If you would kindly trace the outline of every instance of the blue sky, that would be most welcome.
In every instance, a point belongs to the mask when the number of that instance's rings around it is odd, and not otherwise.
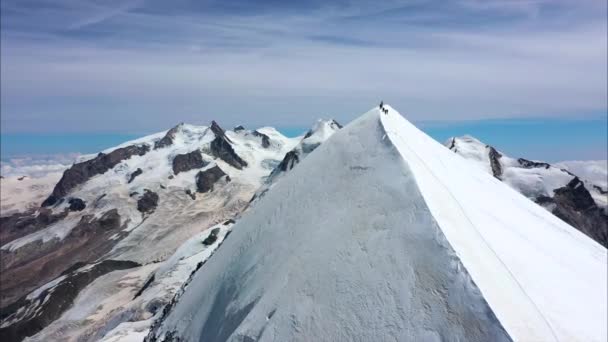
[[[419,0],[401,1],[261,1],[59,0],[2,0],[1,5],[1,113],[2,133],[71,134],[130,134],[163,130],[181,121],[204,125],[214,118],[228,127],[242,123],[248,126],[308,127],[317,117],[332,117],[346,123],[383,99],[415,122],[453,123],[492,120],[581,121],[581,128],[607,115],[607,91],[606,0],[466,0],[444,1]],[[605,155],[605,147],[586,146],[600,151],[594,157]],[[603,136],[590,129],[597,141]]]

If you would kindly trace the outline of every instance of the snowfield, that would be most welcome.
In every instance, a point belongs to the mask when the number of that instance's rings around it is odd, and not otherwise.
[[[607,253],[606,249],[485,172],[447,149],[417,129],[390,107],[387,115],[375,108],[336,133],[285,176],[239,220],[222,246],[194,277],[167,318],[148,336],[159,340],[177,338],[189,341],[419,341],[461,340],[472,341],[605,341],[607,337]]]

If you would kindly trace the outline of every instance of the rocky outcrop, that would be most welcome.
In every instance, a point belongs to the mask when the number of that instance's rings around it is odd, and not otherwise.
[[[159,198],[158,194],[145,188],[143,196],[137,201],[137,210],[145,214],[152,213],[156,208],[158,206]]]
[[[167,147],[173,144],[175,136],[179,130],[183,125],[183,123],[181,123],[176,126],[170,129],[165,135],[165,136],[156,142],[155,141],[154,150],[162,148]]]
[[[220,228],[213,228],[210,233],[207,237],[202,243],[207,246],[211,245],[215,242],[217,241],[218,235],[220,231]]]
[[[449,147],[448,147],[449,149],[455,151],[453,152],[457,152],[455,148],[456,140],[456,139],[454,136],[452,139],[451,137],[451,142]]]
[[[3,245],[16,239],[29,234],[46,227],[65,218],[68,214],[67,210],[54,215],[51,210],[46,208],[40,208],[38,211],[26,213],[16,213],[9,216],[0,217],[0,240]]]
[[[188,188],[185,192],[192,200],[196,200],[196,193],[193,192],[189,189]]]
[[[551,202],[554,206],[552,212],[563,220],[575,227],[608,249],[608,216],[599,208],[582,182],[577,176],[565,186],[554,190],[554,196]]]
[[[13,302],[18,298],[57,277],[76,262],[89,263],[94,261],[111,250],[114,245],[127,234],[123,229],[122,219],[115,208],[102,213],[97,219],[94,215],[84,215],[63,240],[54,239],[44,242],[40,240],[32,242],[14,250],[0,250],[0,271],[2,278],[0,285],[1,300],[0,307],[4,307]]]
[[[277,168],[282,171],[287,171],[291,170],[294,166],[298,164],[300,160],[297,151],[293,150],[289,152],[288,152],[283,159],[279,164]]]
[[[225,176],[227,181],[230,181],[230,178],[216,165],[206,170],[201,171],[197,174],[196,178],[197,192],[205,193],[213,190],[214,184],[218,182],[221,178]]]
[[[143,173],[143,170],[141,168],[137,168],[134,172],[130,174],[129,178],[128,183],[131,183],[135,178]]]
[[[205,167],[208,163],[204,161],[201,152],[198,150],[196,150],[186,154],[182,154],[175,156],[172,163],[173,173],[176,175],[181,172],[185,172],[194,169],[199,169]]]
[[[301,145],[302,152],[305,154],[308,154],[312,152],[322,144],[318,142],[314,143],[309,143],[305,141],[303,141]]]
[[[65,172],[60,180],[56,185],[52,193],[42,204],[43,207],[50,206],[55,204],[77,186],[84,183],[94,176],[102,174],[111,169],[121,162],[135,156],[141,156],[147,153],[150,149],[148,145],[133,145],[122,148],[119,148],[107,154],[101,153],[96,157],[90,160],[75,164]]]
[[[543,162],[538,162],[532,161],[522,158],[518,158],[517,160],[521,167],[526,168],[543,168],[548,169],[552,166],[550,164]]]
[[[234,127],[234,132],[238,132],[243,131],[246,129],[241,125]]]
[[[25,295],[11,305],[3,309],[1,314],[0,319],[14,322],[16,323],[0,328],[0,341],[21,341],[26,337],[34,335],[59,317],[69,308],[80,291],[99,277],[113,271],[127,269],[140,266],[139,264],[131,261],[105,260],[86,269],[66,272],[65,277],[54,287],[44,290],[36,297],[28,299]]]
[[[85,209],[86,208],[86,204],[82,199],[78,198],[70,198],[68,202],[70,211],[81,211]]]
[[[502,156],[498,151],[491,146],[488,145],[489,151],[489,158],[492,171],[494,177],[500,180],[502,175],[502,167],[499,160]]]
[[[270,140],[268,136],[255,130],[251,133],[255,136],[258,137],[260,137],[262,141],[262,146],[263,148],[267,148],[270,147]]]
[[[213,120],[210,129],[215,134],[215,138],[210,145],[211,153],[213,156],[222,160],[233,167],[240,169],[247,166],[247,162],[240,158],[236,153],[231,145],[232,141],[226,136],[224,130]]]

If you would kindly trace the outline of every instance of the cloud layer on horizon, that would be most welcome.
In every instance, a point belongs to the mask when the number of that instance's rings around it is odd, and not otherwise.
[[[319,116],[332,116],[345,123],[382,99],[413,120],[461,120],[532,116],[605,115],[608,107],[607,90],[606,2],[602,0],[464,0],[444,1],[420,0],[379,2],[366,0],[284,2],[272,0],[256,1],[191,1],[129,0],[125,1],[63,0],[3,0],[1,4],[1,77],[2,130],[9,132],[41,132],[161,130],[177,122],[206,123],[216,118],[228,125],[243,123],[251,125],[304,126]]]

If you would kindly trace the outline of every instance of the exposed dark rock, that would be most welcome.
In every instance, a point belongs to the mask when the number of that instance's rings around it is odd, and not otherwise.
[[[593,199],[590,194],[585,187],[582,181],[577,177],[575,177],[564,187],[554,190],[555,196],[556,201],[561,198],[566,202],[572,205],[574,209],[581,210],[586,210],[595,207],[596,205]]]
[[[454,149],[456,141],[456,139],[454,136],[451,140],[451,142],[449,148],[450,150]]]
[[[26,176],[22,176],[18,178],[18,181],[21,181],[25,179],[26,178],[28,177]]]
[[[128,183],[131,183],[135,178],[143,173],[143,170],[140,168],[139,168],[131,174],[129,178]]]
[[[487,146],[489,149],[489,158],[493,175],[496,179],[501,179],[502,173],[502,167],[499,160],[502,156],[502,155],[491,146]]]
[[[40,208],[37,212],[17,213],[8,216],[0,217],[0,238],[1,244],[5,244],[18,238],[32,233],[61,220],[68,215],[68,210],[55,214],[53,214],[51,210],[46,208]]]
[[[63,240],[54,239],[44,242],[40,240],[23,246],[14,250],[0,250],[0,273],[2,277],[0,284],[0,292],[1,296],[0,307],[4,307],[13,302],[18,298],[57,277],[77,261],[88,263],[97,260],[106,253],[127,234],[121,224],[121,218],[116,209],[105,211],[98,219],[93,215],[84,215]],[[118,238],[109,239],[113,236]]]
[[[322,144],[320,143],[309,143],[303,142],[301,145],[303,153],[308,154],[315,150],[317,148]]]
[[[61,276],[70,274],[71,273],[85,266],[87,264],[84,262],[78,261],[76,262],[65,270],[60,274]]]
[[[84,183],[94,176],[104,173],[118,164],[122,161],[130,158],[135,155],[142,156],[150,150],[149,145],[132,145],[123,148],[119,148],[107,154],[100,153],[96,158],[75,164],[65,172],[60,180],[56,185],[52,193],[42,204],[42,206],[50,206],[55,204],[75,187]]]
[[[196,193],[193,192],[189,189],[188,189],[184,192],[189,196],[190,196],[192,200],[195,200],[196,198]]]
[[[235,223],[235,220],[231,219],[229,219],[222,224],[226,225],[233,224]]]
[[[608,194],[608,189],[606,190],[602,189],[601,187],[597,185],[593,185],[593,186],[596,190],[600,192],[600,194],[604,194],[602,195]]]
[[[553,198],[546,196],[538,196],[535,201],[538,204],[543,205],[550,204],[554,204],[555,202]]]
[[[137,205],[137,210],[143,213],[150,213],[154,211],[158,205],[159,197],[155,192],[145,189],[143,196],[138,200]]]
[[[169,175],[168,178],[168,179],[172,179],[175,177],[173,175]]]
[[[12,315],[17,315],[20,308],[27,308],[33,306],[37,310],[22,310],[16,318],[21,318],[16,323],[6,327],[0,328],[0,340],[5,341],[21,341],[26,337],[31,336],[38,332],[58,318],[69,308],[80,291],[99,277],[113,271],[127,269],[140,266],[138,263],[130,261],[106,260],[97,264],[86,270],[71,273],[64,279],[57,284],[54,288],[43,291],[38,297],[30,300],[24,296],[11,305],[3,309],[1,315],[2,319],[8,318]]]
[[[155,279],[155,274],[152,274],[146,282],[138,292],[134,295],[133,299],[135,299],[141,295],[152,283]]]
[[[518,158],[518,163],[524,168],[542,168],[549,169],[551,165],[547,163],[543,162],[538,162],[532,161],[522,158]]]
[[[564,187],[554,190],[553,202],[555,203],[554,214],[581,231],[599,243],[608,248],[608,215],[605,214],[602,209],[598,207],[588,191],[585,187],[582,181],[575,177]]]
[[[210,233],[206,239],[202,242],[204,245],[208,246],[212,244],[217,241],[218,235],[220,231],[220,228],[214,228]]]
[[[233,132],[237,132],[245,130],[245,129],[242,125],[238,125],[240,126],[236,126],[233,130],[235,131]]]
[[[197,174],[196,179],[197,191],[203,193],[207,192],[212,191],[215,183],[225,176],[227,181],[230,181],[230,178],[219,168],[220,167],[216,165],[204,171],[201,171]]]
[[[287,171],[292,169],[293,167],[299,163],[299,156],[297,151],[293,150],[289,152],[288,152],[278,166],[279,170],[283,171]]]
[[[166,187],[162,184],[161,184],[158,186],[162,189],[166,189]]]
[[[215,139],[210,143],[211,154],[215,157],[221,159],[228,164],[238,169],[242,169],[242,168],[247,166],[247,162],[240,158],[236,153],[232,147],[231,141],[225,134],[224,130],[213,120],[210,129],[215,135]]]
[[[139,193],[135,191],[130,193],[129,192],[129,197],[133,197],[139,194]]]
[[[257,137],[261,137],[262,141],[262,147],[264,148],[268,148],[270,145],[270,140],[268,136],[255,130],[252,133],[253,135]]]
[[[158,149],[166,147],[172,145],[174,140],[175,136],[183,124],[184,123],[181,123],[176,126],[172,128],[168,131],[167,132],[164,137],[159,140],[159,141],[155,142],[154,149]]]
[[[86,208],[86,204],[82,199],[78,198],[70,198],[68,202],[69,204],[69,210],[72,211],[81,211],[85,209]]]
[[[577,176],[566,169],[562,168],[560,168],[561,171],[566,173],[573,177],[575,177]]]
[[[173,160],[173,173],[176,175],[181,172],[185,172],[194,169],[199,169],[205,167],[208,163],[204,161],[201,153],[198,149],[189,153],[185,154],[176,155]]]

